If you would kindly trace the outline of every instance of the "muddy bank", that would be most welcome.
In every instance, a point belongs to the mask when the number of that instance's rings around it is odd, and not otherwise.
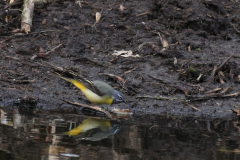
[[[57,70],[56,67],[61,67],[66,71],[72,71],[92,80],[100,80],[105,81],[124,94],[128,103],[115,105],[115,107],[129,109],[136,114],[159,114],[184,116],[188,115],[209,117],[225,117],[232,116],[234,107],[239,106],[239,77],[240,73],[239,66],[239,57],[240,43],[239,39],[240,21],[239,11],[240,7],[239,2],[225,0],[219,1],[187,1],[181,2],[173,0],[169,1],[97,1],[90,0],[83,2],[80,8],[74,1],[54,3],[35,8],[33,21],[32,32],[27,34],[14,33],[20,26],[21,3],[14,5],[10,8],[4,9],[8,2],[0,2],[0,52],[1,56],[0,63],[0,105],[14,108],[23,104],[28,104],[33,102],[36,109],[64,110],[65,112],[78,113],[74,106],[64,103],[61,99],[72,101],[77,101],[84,104],[90,104],[80,91],[57,77],[53,72]],[[111,55],[116,51],[122,50],[131,51],[140,57],[125,57]],[[96,12],[102,12],[102,19],[94,26]],[[163,37],[168,44],[164,50],[159,34]],[[124,79],[125,83],[108,75],[113,74]],[[61,44],[63,44],[48,55],[43,54],[51,50]],[[119,9],[122,3],[125,9]],[[37,54],[36,58],[32,59]]]

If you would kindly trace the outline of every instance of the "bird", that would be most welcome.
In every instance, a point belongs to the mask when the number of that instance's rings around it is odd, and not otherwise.
[[[106,131],[111,125],[111,123],[109,119],[103,119],[87,118],[89,119],[85,119],[82,123],[83,124],[81,124],[75,128],[67,132],[65,132],[63,133],[71,136],[76,136],[80,134],[81,133],[87,132],[87,131],[95,128],[99,128],[103,131]]]
[[[106,138],[112,135],[116,134],[120,131],[121,127],[121,126],[118,122],[114,121],[110,121],[109,119],[105,119],[87,118],[89,119],[85,119],[80,125],[69,131],[62,134],[72,136],[76,136],[80,135],[81,139],[86,140],[94,141],[98,141]],[[96,132],[90,132],[86,135],[89,135],[86,137],[81,133],[83,133],[96,129],[96,128],[100,129]]]
[[[86,79],[84,79],[84,82],[80,82],[80,81],[74,79],[70,79],[62,76],[59,77],[65,80],[72,83],[73,84],[83,92],[85,96],[91,103],[96,104],[113,104],[120,103],[125,101],[122,93],[114,89],[108,84],[102,81],[97,80],[95,81],[90,81]]]

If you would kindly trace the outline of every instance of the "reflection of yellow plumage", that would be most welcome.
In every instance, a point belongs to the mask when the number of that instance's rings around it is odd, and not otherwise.
[[[79,135],[79,134],[95,128],[99,128],[103,131],[106,131],[111,125],[111,124],[110,120],[105,120],[99,119],[89,118],[85,120],[79,125],[79,126],[65,133],[65,134],[73,136]]]

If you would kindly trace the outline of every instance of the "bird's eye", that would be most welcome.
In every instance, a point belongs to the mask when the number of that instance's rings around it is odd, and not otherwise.
[[[123,100],[123,97],[119,94],[118,93],[118,98],[119,100]]]

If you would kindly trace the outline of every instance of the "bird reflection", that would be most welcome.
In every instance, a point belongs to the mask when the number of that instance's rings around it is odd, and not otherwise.
[[[89,118],[85,120],[80,125],[73,129],[67,132],[64,133],[71,136],[76,136],[82,140],[98,141],[106,138],[119,132],[121,128],[120,124],[114,121],[111,121],[107,119],[101,119]],[[83,133],[87,133],[87,135],[85,134]]]

